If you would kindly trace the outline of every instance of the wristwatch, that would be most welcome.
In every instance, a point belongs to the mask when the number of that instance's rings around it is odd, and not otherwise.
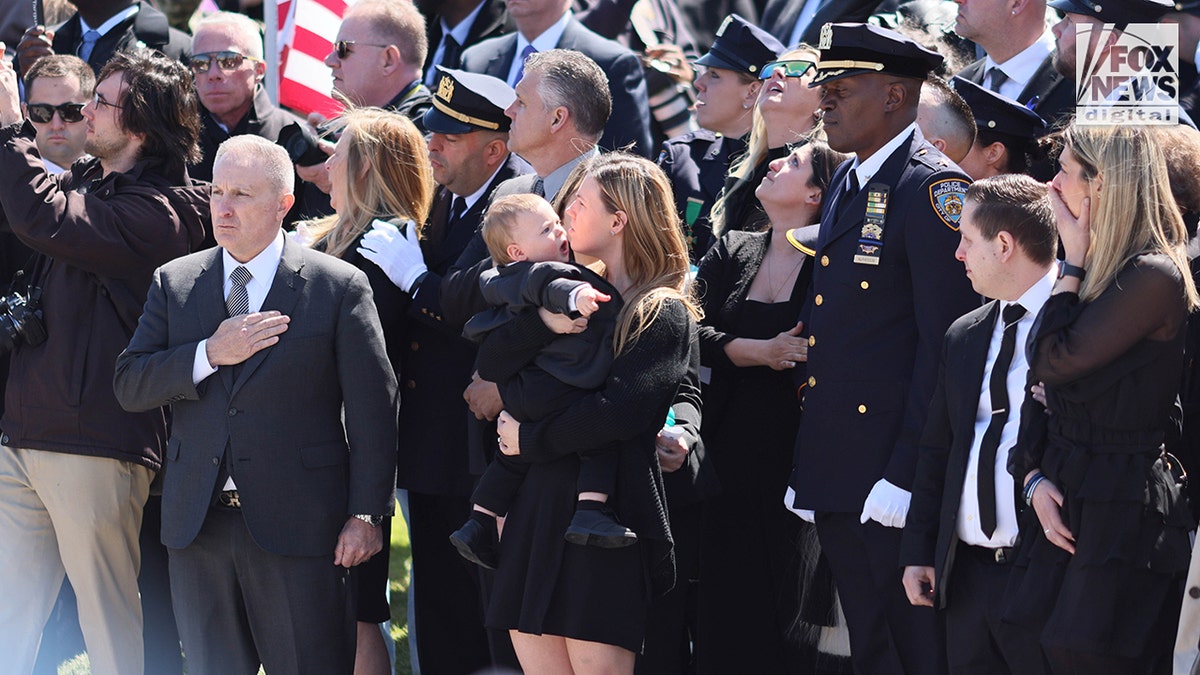
[[[360,520],[374,527],[381,525],[384,516],[361,514],[353,514],[352,517]]]
[[[1085,278],[1086,272],[1084,268],[1070,264],[1065,261],[1061,261],[1059,270],[1058,279],[1061,279],[1066,276],[1070,276],[1078,278],[1081,282]]]

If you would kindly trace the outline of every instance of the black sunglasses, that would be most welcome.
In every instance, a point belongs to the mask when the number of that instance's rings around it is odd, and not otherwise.
[[[195,75],[204,75],[211,69],[211,64],[215,61],[219,69],[224,72],[231,72],[240,67],[246,59],[256,60],[233,51],[219,51],[192,55],[190,62],[190,66]]]
[[[351,40],[337,41],[334,45],[335,50],[338,60],[345,60],[352,52],[351,46],[366,46],[380,48],[386,48],[392,45],[380,44],[375,44],[363,43]]]
[[[84,120],[82,110],[86,104],[78,103],[67,103],[56,105],[38,103],[36,104],[31,103],[26,106],[28,115],[31,120],[38,123],[50,123],[56,110],[64,123],[75,123]]]

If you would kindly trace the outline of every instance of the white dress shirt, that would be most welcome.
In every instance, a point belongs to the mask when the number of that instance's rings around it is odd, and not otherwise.
[[[548,51],[556,48],[573,13],[568,10],[556,23],[552,25],[539,35],[530,40],[522,33],[518,31],[516,49],[513,60],[506,80],[510,86],[515,87],[517,74],[521,69],[522,64],[521,55],[527,46],[532,45],[537,52]]]
[[[1007,469],[1009,450],[1016,444],[1020,422],[1020,407],[1025,398],[1024,390],[1028,368],[1025,345],[1036,317],[1049,297],[1058,273],[1053,269],[1025,292],[1017,301],[1027,312],[1017,323],[1016,346],[1006,379],[1009,403],[1009,409],[997,449],[994,474],[996,501],[996,525],[990,538],[983,533],[980,523],[977,483],[978,464],[982,441],[992,417],[990,382],[993,367],[998,356],[1005,327],[1001,315],[1010,302],[1002,302],[992,332],[979,397],[972,442],[965,475],[956,528],[958,538],[968,545],[996,548],[1011,546],[1015,543],[1018,532],[1013,479]]]
[[[917,129],[917,123],[914,121],[863,162],[856,158],[850,172],[847,173],[847,183],[852,172],[857,178],[860,189],[866,188],[869,182],[880,169],[884,163],[896,150],[900,148]]]
[[[141,6],[135,3],[113,16],[98,27],[93,28],[86,23],[80,15],[81,35],[90,30],[94,30],[102,37],[108,34],[114,28],[131,17],[139,13]]]
[[[1046,31],[1035,42],[1003,63],[998,64],[989,56],[985,57],[983,86],[990,89],[991,73],[993,69],[998,68],[1007,76],[1007,80],[999,87],[999,93],[1024,105],[1029,101],[1022,101],[1018,98],[1032,79],[1043,62],[1054,51],[1055,41],[1051,31]]]
[[[444,57],[447,36],[453,37],[464,51],[466,47],[465,43],[475,20],[479,14],[484,4],[483,0],[479,0],[474,9],[462,20],[452,28],[446,23],[445,18],[439,19],[442,32],[442,37],[438,44],[425,77],[425,84],[430,87],[435,86],[437,74],[437,65],[441,64]]]

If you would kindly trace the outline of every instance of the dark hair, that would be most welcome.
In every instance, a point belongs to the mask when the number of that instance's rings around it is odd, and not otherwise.
[[[1173,125],[1158,125],[1151,127],[1159,136],[1159,142],[1162,147],[1171,191],[1190,235],[1194,235],[1197,229],[1197,220],[1200,216],[1200,131],[1184,125]]]
[[[1047,186],[1026,175],[1018,174],[1005,174],[978,180],[968,188],[965,198],[974,205],[972,221],[986,241],[994,240],[1002,230],[1010,233],[1024,252],[1036,263],[1049,265],[1054,259],[1057,252],[1058,236]]]
[[[811,149],[811,165],[813,173],[811,181],[812,186],[818,188],[822,191],[822,204],[829,194],[828,190],[833,174],[838,166],[847,160],[852,158],[852,155],[839,152],[831,149],[825,141],[813,138],[807,142]]]
[[[200,128],[197,97],[190,72],[182,63],[150,49],[142,48],[129,51],[117,51],[101,70],[98,81],[102,81],[112,75],[123,75],[125,88],[119,99],[119,122],[124,131],[144,136],[141,157],[157,159],[163,163],[167,174],[181,173],[188,164],[198,163],[202,158],[198,143]]]
[[[542,78],[537,92],[547,110],[561,106],[567,108],[576,130],[583,135],[600,139],[612,111],[612,101],[607,76],[594,60],[575,50],[554,49],[531,54],[525,65],[525,73],[539,73]]]
[[[74,55],[65,55],[55,54],[39,58],[27,71],[23,79],[26,96],[36,80],[42,78],[62,78],[74,75],[78,80],[81,95],[90,96],[94,89],[96,82],[95,73],[86,62]]]
[[[1045,153],[1039,152],[1038,139],[1021,140],[1009,135],[998,133],[986,128],[978,127],[975,144],[985,148],[997,142],[1002,144],[1006,151],[1006,161],[1004,167],[998,167],[1002,173],[1027,174],[1035,159],[1043,157]]]

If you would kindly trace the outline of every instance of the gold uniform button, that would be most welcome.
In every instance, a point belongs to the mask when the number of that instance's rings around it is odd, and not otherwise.
[[[810,376],[809,380],[808,378],[808,383],[809,387],[815,387],[816,383],[816,380],[815,376]]]
[[[823,299],[822,295],[818,294],[819,295],[816,295],[814,300],[815,304],[819,306],[823,304]]]
[[[867,411],[867,407],[864,405],[860,404],[858,407],[858,412],[861,414],[865,414]]]
[[[808,343],[810,347],[815,346],[815,336],[810,336]]]
[[[411,380],[407,380],[406,385],[408,389],[415,389],[417,385],[415,381],[410,379]]]
[[[830,261],[827,255],[823,255],[820,260],[820,264],[824,267],[828,266]]]
[[[418,351],[420,346],[418,342],[414,341],[410,344],[410,350],[413,351]]]
[[[869,289],[870,284],[866,280],[862,281],[860,285],[863,290],[865,290]]]

